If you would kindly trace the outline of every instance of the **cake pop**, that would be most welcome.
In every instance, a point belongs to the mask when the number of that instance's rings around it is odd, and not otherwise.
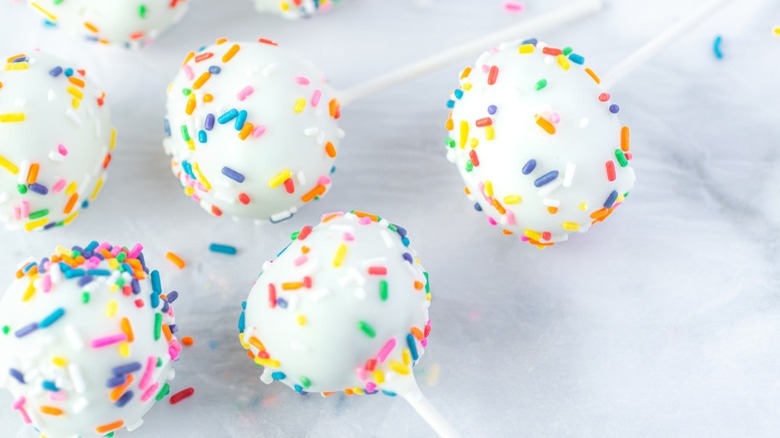
[[[328,11],[344,0],[254,0],[255,7],[260,12],[276,13],[288,19],[294,19],[309,18]]]
[[[246,301],[239,325],[241,343],[258,366],[263,367],[262,380],[266,383],[281,381],[299,393],[318,392],[327,395],[342,391],[349,395],[376,394],[401,395],[417,407],[424,405],[421,413],[439,433],[451,436],[457,434],[424,399],[415,382],[413,368],[427,348],[431,325],[428,313],[431,297],[428,275],[415,256],[405,229],[375,215],[354,211],[324,215],[317,227],[306,226],[292,235],[292,242],[272,261],[265,264]]]
[[[164,295],[158,272],[147,270],[139,244],[131,249],[93,242],[85,247],[57,248],[53,255],[38,262],[24,261],[13,282],[0,301],[0,386],[8,389],[14,398],[13,406],[24,422],[33,425],[40,433],[53,438],[79,436],[103,436],[122,428],[135,429],[142,424],[142,418],[156,402],[166,397],[173,374],[172,362],[178,359],[181,348],[176,336],[172,303],[178,295],[175,291]]]
[[[39,230],[70,224],[84,208],[97,197],[105,181],[106,173],[116,141],[116,132],[113,128],[103,92],[99,91],[83,70],[77,69],[65,61],[44,53],[33,52],[11,56],[0,73],[0,222],[10,229]]]
[[[30,6],[44,16],[47,21],[61,26],[72,33],[84,36],[88,40],[104,44],[116,44],[131,48],[144,46],[152,42],[160,34],[179,21],[188,9],[187,0],[67,0],[28,0]]]
[[[518,33],[546,29],[586,16],[600,9],[601,1],[587,0],[508,28],[409,66],[391,72],[357,87],[341,92],[333,90],[320,70],[307,61],[281,48],[273,41],[261,38],[258,42],[231,42],[224,38],[211,45],[188,54],[168,90],[165,149],[171,157],[172,169],[187,193],[212,215],[274,223],[290,218],[304,204],[320,198],[329,191],[335,159],[344,133],[338,126],[342,106],[444,66]]]

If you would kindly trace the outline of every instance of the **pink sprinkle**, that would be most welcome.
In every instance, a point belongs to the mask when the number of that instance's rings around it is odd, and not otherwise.
[[[355,240],[355,238],[353,234],[348,232],[345,232],[343,235],[343,240],[346,241],[350,242]]]
[[[252,135],[253,137],[257,138],[263,135],[266,131],[266,127],[263,125],[259,125],[253,130]]]
[[[520,238],[521,241],[524,242],[528,242],[529,240],[529,238],[527,236],[523,235],[521,235]]]
[[[294,264],[296,267],[302,265],[308,261],[308,257],[304,255],[302,255],[300,256],[294,260]]]
[[[322,94],[320,90],[316,90],[313,94],[310,102],[312,107],[317,107],[320,101]]]
[[[26,398],[25,397],[21,397],[16,401],[12,404],[13,409],[19,409],[23,407],[26,402]]]
[[[555,112],[551,114],[550,119],[553,124],[556,124],[560,122],[560,115],[557,113]]]
[[[178,360],[179,356],[179,352],[178,352],[172,347],[171,346],[168,350],[169,355],[170,359],[175,361]]]
[[[508,225],[515,225],[516,223],[516,219],[514,214],[511,210],[507,210],[505,215],[507,218]]]
[[[323,175],[318,178],[318,184],[327,186],[328,185],[332,182],[331,181],[330,177],[326,176]]]
[[[21,204],[21,212],[20,212],[22,217],[25,218],[29,217],[30,210],[28,201],[22,201]]]
[[[302,76],[297,76],[295,79],[296,83],[297,83],[301,85],[309,85],[310,83],[310,82],[309,78]]]
[[[66,185],[66,180],[63,178],[59,179],[52,188],[52,192],[55,193],[59,193]]]
[[[426,339],[421,340],[420,342],[423,347],[427,347],[428,341],[427,337]]]
[[[144,390],[148,387],[151,381],[154,368],[156,364],[156,359],[154,356],[150,356],[147,360],[146,367],[139,384],[139,389]]]
[[[367,392],[374,392],[376,389],[376,384],[372,382],[368,382],[367,384],[366,382],[366,388],[365,388]]]
[[[237,97],[240,101],[244,100],[254,92],[254,88],[252,86],[248,85],[238,93]]]
[[[52,284],[51,277],[48,273],[43,277],[43,281],[42,288],[45,294],[51,291]]]
[[[140,253],[141,253],[143,249],[143,245],[139,243],[135,244],[128,254],[129,259],[130,258],[137,258]]]
[[[367,378],[367,372],[365,368],[361,366],[362,367],[357,367],[356,372],[358,377],[361,381],[365,381]]]
[[[63,156],[67,156],[68,154],[68,150],[64,145],[60,144],[58,146],[58,152]]]
[[[32,422],[29,416],[23,406],[26,402],[26,398],[22,397],[16,401],[13,405],[14,409],[19,411],[19,412],[22,417],[25,424],[31,424]]]
[[[371,218],[367,217],[361,217],[358,222],[359,224],[364,225],[368,225],[372,223],[372,222]]]
[[[21,210],[19,206],[14,206],[13,209],[13,216],[14,220],[20,220],[22,216],[21,215]]]
[[[383,363],[387,358],[387,357],[392,351],[395,348],[396,344],[395,338],[391,338],[383,347],[378,354],[377,357],[378,362]]]
[[[67,399],[67,394],[64,392],[59,391],[57,392],[50,392],[49,395],[50,400],[55,401],[62,401]]]
[[[518,13],[522,12],[525,8],[524,4],[522,2],[509,0],[504,2],[503,7],[505,11],[512,13]]]
[[[498,223],[494,218],[490,217],[488,217],[488,223],[493,226],[496,226]]]
[[[101,348],[119,343],[127,340],[126,334],[122,333],[92,340],[90,343],[91,347],[96,349]]]
[[[156,392],[159,386],[159,383],[155,383],[145,391],[144,392],[141,398],[141,401],[144,402],[148,401]]]
[[[184,65],[183,68],[186,76],[188,80],[193,80],[194,78],[194,73],[192,69],[189,65]]]

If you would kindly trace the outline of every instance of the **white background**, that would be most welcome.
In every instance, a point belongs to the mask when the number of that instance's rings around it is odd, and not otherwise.
[[[468,436],[628,437],[780,436],[780,271],[775,259],[780,238],[780,71],[780,37],[771,36],[771,27],[780,24],[780,2],[755,0],[738,1],[612,89],[623,122],[631,126],[638,182],[629,200],[607,223],[544,252],[502,236],[465,200],[458,171],[445,160],[445,102],[464,63],[345,108],[342,126],[345,132],[332,192],[285,224],[261,227],[210,217],[181,193],[161,146],[166,86],[186,52],[222,36],[245,41],[267,36],[317,63],[342,88],[497,28],[548,11],[568,0],[528,0],[524,14],[506,14],[499,0],[435,0],[424,5],[412,0],[359,0],[316,19],[297,23],[255,13],[248,0],[193,0],[190,14],[154,45],[139,52],[95,46],[39,26],[41,20],[23,4],[2,0],[0,4],[0,52],[4,57],[36,46],[57,52],[81,65],[106,88],[120,141],[103,195],[72,227],[41,234],[0,233],[0,283],[11,282],[18,261],[30,255],[45,256],[57,245],[85,244],[93,238],[128,245],[143,241],[148,261],[162,270],[166,287],[182,291],[177,307],[180,332],[197,340],[180,361],[175,387],[195,386],[197,395],[177,406],[157,405],[135,437],[358,436],[428,436],[429,429],[402,400],[378,396],[360,398],[299,396],[282,384],[266,386],[238,343],[236,326],[241,304],[263,262],[284,245],[290,233],[328,211],[356,208],[373,211],[407,227],[432,280],[434,329],[430,347],[417,369],[423,391]],[[610,8],[596,18],[541,35],[549,44],[573,46],[597,71],[604,72],[702,0],[610,1]],[[4,392],[0,396],[0,436],[36,437],[10,408],[11,398]],[[208,253],[209,242],[232,243],[241,249],[237,258]],[[190,265],[180,272],[162,257],[170,249],[182,255]],[[724,37],[724,60],[714,58],[711,44],[718,33]]]

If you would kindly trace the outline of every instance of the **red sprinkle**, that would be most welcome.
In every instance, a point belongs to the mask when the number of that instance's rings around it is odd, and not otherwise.
[[[311,234],[313,228],[312,227],[307,225],[302,228],[297,237],[297,240],[303,241],[304,240]]]
[[[562,50],[557,48],[547,47],[546,47],[541,50],[544,54],[556,56],[562,54]]]
[[[497,66],[491,66],[489,73],[488,80],[488,84],[491,85],[495,84],[498,76],[499,70]]]
[[[489,117],[485,117],[487,118],[478,119],[476,122],[476,126],[479,127],[483,127],[492,125],[492,119]]]
[[[473,165],[473,166],[478,167],[479,165],[479,160],[476,152],[473,148],[469,153],[470,158]]]
[[[274,285],[269,283],[268,288],[268,295],[269,305],[271,308],[275,308],[277,304],[276,289]]]
[[[605,163],[606,169],[607,177],[610,182],[615,181],[616,177],[616,171],[614,161],[610,160]]]
[[[192,396],[195,391],[193,387],[189,387],[171,396],[169,400],[170,404],[174,405]]]
[[[246,205],[250,203],[250,197],[245,193],[240,193],[238,197],[239,201],[243,204]]]
[[[287,192],[291,194],[294,193],[295,189],[294,183],[292,179],[290,178],[288,178],[284,183],[284,185],[286,189]]]
[[[370,266],[368,270],[368,274],[371,275],[375,275],[382,276],[387,275],[387,268],[383,266]]]
[[[611,97],[609,93],[604,92],[599,95],[599,99],[601,102],[605,102],[609,101],[610,97]]]

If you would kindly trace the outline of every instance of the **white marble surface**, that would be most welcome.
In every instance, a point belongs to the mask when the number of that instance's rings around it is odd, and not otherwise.
[[[93,239],[146,244],[148,260],[162,269],[167,286],[183,292],[177,306],[181,330],[197,339],[179,364],[176,387],[195,386],[196,396],[176,406],[157,406],[134,437],[427,436],[431,432],[403,401],[384,397],[344,398],[301,397],[279,384],[266,387],[236,340],[239,308],[263,262],[284,244],[289,233],[330,210],[358,208],[375,211],[405,225],[432,276],[434,329],[430,348],[417,370],[425,392],[466,436],[613,437],[642,436],[774,437],[780,435],[780,271],[775,262],[780,236],[780,177],[775,169],[780,159],[780,38],[771,35],[771,26],[780,25],[780,2],[751,0],[737,2],[613,89],[624,123],[631,124],[638,182],[629,202],[606,224],[561,246],[542,251],[520,244],[490,228],[462,194],[459,175],[444,157],[445,102],[462,64],[345,109],[342,127],[346,130],[333,192],[287,223],[267,228],[208,217],[180,192],[160,145],[166,86],[186,51],[225,35],[237,40],[269,36],[315,61],[342,87],[509,23],[546,11],[566,0],[527,0],[527,12],[513,16],[502,11],[501,0],[357,1],[325,17],[297,24],[255,14],[248,0],[194,0],[191,14],[154,46],[135,52],[93,46],[38,27],[39,19],[16,1],[0,1],[0,53],[11,54],[37,45],[73,57],[104,85],[119,131],[119,147],[102,198],[70,228],[31,236],[0,231],[0,278],[9,283],[17,262],[28,255],[44,256],[57,244],[81,244]],[[597,18],[541,36],[553,44],[573,46],[603,72],[701,0],[609,1],[611,7]],[[8,407],[12,399],[4,392],[0,396],[0,437],[35,437]],[[208,253],[212,241],[237,244],[241,255],[232,258]],[[170,249],[188,259],[190,267],[180,272],[162,257]],[[724,36],[725,60],[716,61],[711,46],[716,34]]]

